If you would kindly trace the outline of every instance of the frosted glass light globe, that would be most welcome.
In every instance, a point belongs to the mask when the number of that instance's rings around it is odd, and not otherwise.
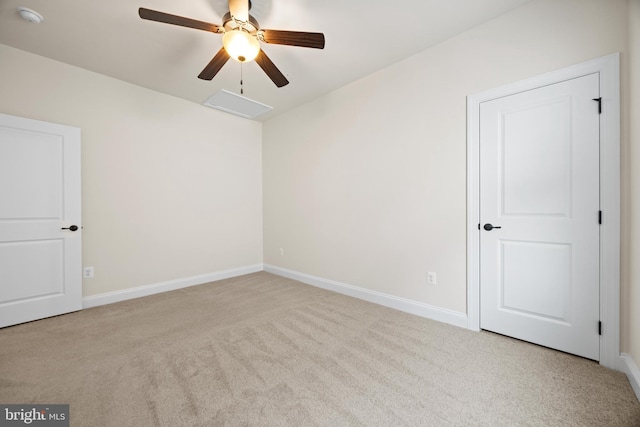
[[[258,40],[250,34],[240,29],[236,29],[226,32],[223,36],[222,43],[229,56],[239,62],[248,62],[253,60],[258,54],[260,50],[260,46]]]

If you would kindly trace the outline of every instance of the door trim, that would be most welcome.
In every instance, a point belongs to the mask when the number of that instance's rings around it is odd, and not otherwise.
[[[603,212],[603,220],[600,230],[600,315],[603,327],[600,343],[600,364],[609,368],[620,370],[620,85],[619,52],[538,76],[468,96],[467,101],[467,322],[467,329],[480,331],[480,292],[479,269],[480,243],[478,227],[479,221],[479,118],[481,103],[502,97],[594,73],[600,73],[600,95],[602,99],[602,113],[600,117],[600,205]]]

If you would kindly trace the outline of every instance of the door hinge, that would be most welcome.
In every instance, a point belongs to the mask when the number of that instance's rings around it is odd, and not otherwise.
[[[603,322],[599,321],[598,330],[599,335],[601,336],[602,334],[602,323]]]
[[[479,222],[478,226],[478,230],[482,229],[481,228],[481,224]]]
[[[600,209],[598,216],[598,222],[601,226],[602,222],[602,212]]]
[[[598,113],[601,114],[602,112],[602,98],[600,97],[598,98],[591,99],[594,101],[597,101],[598,103]]]

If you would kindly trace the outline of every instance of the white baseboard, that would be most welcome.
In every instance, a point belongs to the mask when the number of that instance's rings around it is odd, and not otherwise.
[[[623,353],[622,352],[620,356],[621,360],[622,370],[626,374],[633,389],[639,401],[640,401],[640,371],[638,367],[630,355]]]
[[[263,264],[249,266],[202,275],[190,277],[132,288],[95,295],[89,296],[83,298],[83,309],[104,305],[127,300],[151,295],[216,281],[248,274],[263,271]]]
[[[264,271],[314,286],[332,291],[405,312],[460,327],[467,328],[467,314],[437,307],[411,300],[350,285],[274,266],[270,265],[264,265]]]

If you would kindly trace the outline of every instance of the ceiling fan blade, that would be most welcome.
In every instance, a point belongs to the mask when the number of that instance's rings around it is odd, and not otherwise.
[[[209,63],[202,71],[197,77],[204,80],[212,80],[213,78],[220,70],[226,63],[230,58],[223,46],[212,59]]]
[[[142,19],[171,24],[191,28],[218,33],[224,31],[222,27],[206,22],[180,16],[165,13],[144,8],[139,8],[139,15]]]
[[[255,60],[262,69],[274,83],[278,87],[282,87],[288,84],[289,82],[286,78],[264,52],[265,51],[261,50]]]
[[[259,35],[260,39],[267,43],[285,45],[322,49],[325,47],[325,38],[323,33],[301,32],[295,31],[273,30],[266,29],[259,31]]]
[[[229,6],[230,14],[235,18],[240,21],[245,22],[249,20],[249,0],[229,0]]]

